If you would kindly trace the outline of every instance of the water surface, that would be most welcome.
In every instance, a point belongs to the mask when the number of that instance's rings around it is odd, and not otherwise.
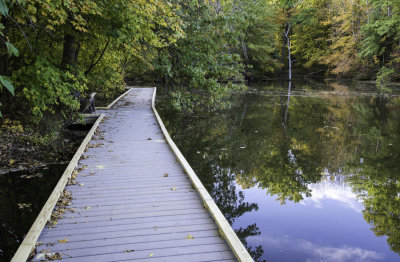
[[[46,202],[67,166],[67,162],[58,162],[38,168],[33,168],[30,170],[10,171],[9,173],[0,174],[0,261],[10,261],[16,251]],[[61,154],[67,159],[71,159],[79,145],[86,135],[90,126],[75,126],[76,130],[63,133],[61,137],[62,141],[68,141],[68,145],[61,153],[54,150],[54,154]],[[32,154],[40,154],[43,152],[33,150]]]
[[[172,111],[165,107],[167,98],[161,98],[160,111],[172,137],[254,258],[261,261],[400,261],[400,98],[395,94],[379,95],[364,84],[350,85],[336,83],[298,84],[292,86],[289,94],[287,85],[273,83],[268,85],[252,87],[245,93],[234,94],[229,100],[231,108],[222,112],[185,116]]]

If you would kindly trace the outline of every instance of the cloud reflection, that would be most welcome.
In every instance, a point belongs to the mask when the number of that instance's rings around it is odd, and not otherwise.
[[[317,208],[323,208],[323,200],[334,200],[339,202],[346,207],[354,210],[359,213],[363,210],[362,204],[357,201],[357,196],[352,191],[351,187],[349,186],[343,181],[340,175],[340,180],[336,180],[338,177],[333,181],[329,179],[324,179],[320,182],[316,184],[312,184],[308,186],[312,191],[312,196],[301,201],[300,203],[304,205],[309,205],[313,206]]]
[[[264,245],[275,250],[279,250],[282,252],[291,254],[295,256],[300,260],[297,261],[316,262],[375,262],[384,260],[384,254],[371,250],[364,249],[357,247],[345,245],[340,247],[324,246],[312,243],[303,239],[294,239],[287,235],[280,237],[276,237],[263,235],[262,237],[258,236],[256,241],[262,241]],[[300,254],[306,254],[306,258],[302,260],[303,255]],[[288,261],[294,261],[292,255]],[[268,256],[268,250],[264,253]]]
[[[374,251],[362,249],[358,247],[354,247],[346,246],[340,248],[334,247],[327,247],[315,245],[307,241],[301,240],[298,247],[313,256],[313,258],[309,258],[305,261],[310,262],[324,261],[329,262],[355,262],[359,261],[368,262],[383,260],[384,258],[383,254]]]

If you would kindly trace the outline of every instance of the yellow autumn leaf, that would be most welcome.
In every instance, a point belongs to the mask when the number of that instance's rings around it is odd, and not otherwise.
[[[65,238],[65,239],[58,240],[59,243],[67,243],[68,241],[69,240]]]
[[[187,237],[184,238],[187,239],[194,239],[194,235],[193,237],[190,233]]]

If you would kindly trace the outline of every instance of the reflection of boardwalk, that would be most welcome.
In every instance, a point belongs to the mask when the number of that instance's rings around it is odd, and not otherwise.
[[[242,258],[249,257],[242,247],[231,249],[230,244],[237,247],[237,243],[230,242],[227,235],[228,243],[218,234],[219,230],[211,215],[203,206],[204,196],[200,197],[166,141],[151,108],[151,100],[154,88],[135,88],[116,104],[113,110],[108,110],[104,123],[100,124],[97,135],[90,143],[89,147],[79,165],[80,170],[74,182],[66,187],[73,197],[64,199],[65,206],[51,226],[44,229],[40,236],[35,260],[53,256],[61,256],[64,261],[114,261],[147,259],[157,261],[224,261],[235,260],[235,253],[239,253]],[[234,232],[230,228],[225,228],[220,232]],[[227,224],[217,222],[223,227]]]

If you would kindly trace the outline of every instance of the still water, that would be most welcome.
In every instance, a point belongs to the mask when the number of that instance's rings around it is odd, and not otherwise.
[[[245,245],[256,261],[400,261],[400,97],[395,94],[380,96],[364,84],[350,85],[336,83],[298,84],[292,86],[289,93],[287,84],[272,83],[264,86],[252,87],[246,92],[235,94],[229,99],[230,109],[211,114],[181,115],[165,107],[159,108],[171,135]],[[165,105],[168,98],[164,97],[160,102]]]
[[[10,261],[26,234],[29,230],[46,201],[54,188],[67,165],[65,164],[55,164],[31,171],[19,171],[0,175],[0,256],[0,261]]]
[[[62,158],[71,159],[73,155],[86,135],[91,126],[74,126],[75,130],[63,132],[59,141],[68,141],[68,146],[64,147],[62,152],[57,152],[54,148],[54,153],[60,154],[60,162],[47,165],[36,169],[20,171],[14,171],[0,175],[0,262],[10,261],[44,205],[66,168],[68,163],[61,162]],[[37,151],[36,154],[42,154]]]

